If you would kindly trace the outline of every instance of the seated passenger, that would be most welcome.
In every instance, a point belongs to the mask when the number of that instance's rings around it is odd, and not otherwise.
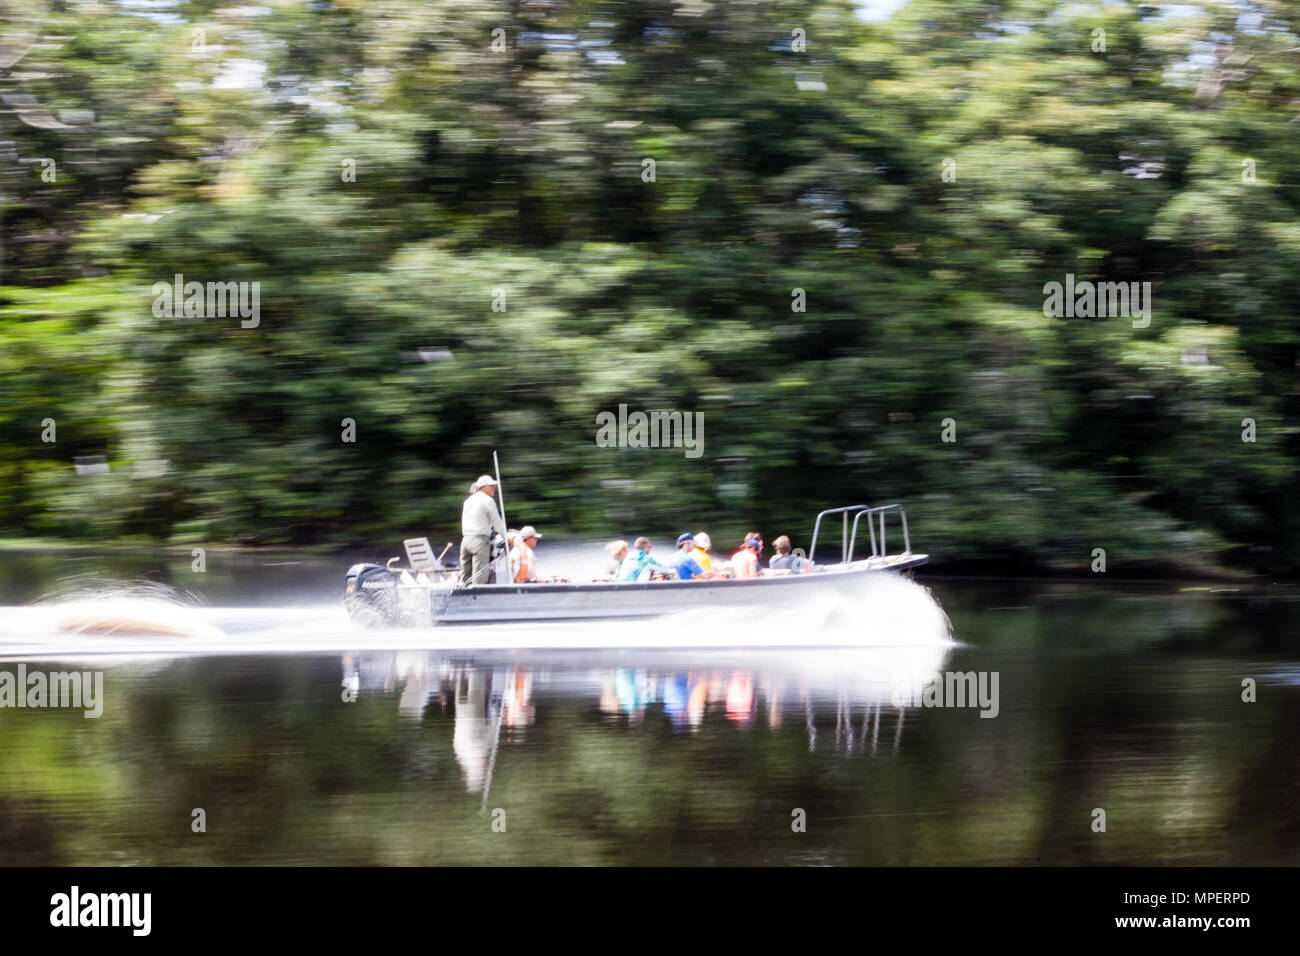
[[[634,550],[630,553],[622,563],[618,579],[621,582],[631,582],[649,580],[653,570],[658,570],[675,576],[673,569],[659,562],[650,556],[651,542],[644,536],[636,539],[633,546]]]
[[[680,579],[685,580],[713,578],[715,573],[702,567],[694,556],[695,548],[695,538],[688,532],[681,534],[677,540],[678,551],[671,565]]]
[[[757,577],[761,572],[761,566],[758,559],[762,549],[762,541],[757,532],[750,532],[746,537],[744,544],[732,557],[731,562],[733,575],[736,579]]]
[[[628,553],[628,543],[623,540],[612,540],[603,547],[610,556],[610,562],[606,566],[602,579],[617,581],[620,576],[621,566]]]
[[[513,583],[527,583],[536,581],[535,555],[533,549],[542,535],[529,525],[521,529],[514,537],[509,557]]]
[[[774,542],[774,550],[777,554],[770,562],[768,567],[772,570],[788,570],[794,573],[800,573],[810,570],[810,564],[805,558],[791,553],[791,542],[787,536],[781,535]]]
[[[694,547],[691,553],[698,564],[706,571],[713,570],[709,552],[711,548],[711,540],[708,534],[702,531],[694,536]]]

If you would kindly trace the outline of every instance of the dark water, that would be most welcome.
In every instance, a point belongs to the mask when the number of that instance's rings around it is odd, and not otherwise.
[[[109,659],[76,664],[104,670],[104,713],[98,720],[68,709],[0,709],[0,863],[81,864],[1294,864],[1300,861],[1300,766],[1294,742],[1300,725],[1299,600],[1288,590],[1180,591],[1176,584],[1076,583],[943,579],[921,575],[950,616],[958,645],[833,650],[385,651],[383,635],[358,634],[353,651]],[[998,674],[997,717],[980,717],[980,707],[896,706],[900,675],[935,671]],[[261,603],[276,575],[263,571],[246,604]],[[851,626],[866,625],[881,609],[861,606]],[[1242,702],[1244,677],[1256,681],[1256,703]],[[27,660],[26,668],[69,669],[73,664]],[[816,639],[816,622],[802,634],[785,619],[796,641]],[[206,833],[191,828],[196,808],[204,810]],[[775,619],[760,612],[745,626],[763,628]],[[1105,810],[1105,832],[1094,832],[1097,809]]]

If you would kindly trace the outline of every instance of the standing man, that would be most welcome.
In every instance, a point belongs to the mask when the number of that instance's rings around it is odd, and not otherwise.
[[[496,481],[491,475],[481,475],[471,487],[471,493],[464,503],[462,513],[462,540],[460,548],[461,585],[486,584],[492,567],[489,540],[490,533],[495,529],[504,542],[507,531],[495,501]]]

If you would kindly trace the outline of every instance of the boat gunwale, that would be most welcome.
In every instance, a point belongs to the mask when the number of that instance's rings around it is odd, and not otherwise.
[[[892,563],[879,563],[879,558],[856,561],[848,565],[829,565],[805,574],[774,575],[743,579],[734,578],[619,582],[615,581],[599,581],[561,583],[543,582],[531,583],[487,584],[468,586],[456,584],[448,588],[435,585],[412,585],[416,588],[445,591],[450,599],[464,598],[479,595],[504,596],[525,593],[571,593],[590,590],[617,589],[621,591],[705,589],[715,587],[737,588],[792,583],[805,583],[845,575],[878,572],[897,572],[919,567],[928,561],[927,554],[913,554]]]

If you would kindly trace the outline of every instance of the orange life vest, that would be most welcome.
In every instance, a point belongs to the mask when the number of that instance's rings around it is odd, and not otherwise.
[[[514,583],[524,583],[534,579],[534,552],[522,541],[518,541],[510,556],[511,565],[515,570],[513,579]]]

